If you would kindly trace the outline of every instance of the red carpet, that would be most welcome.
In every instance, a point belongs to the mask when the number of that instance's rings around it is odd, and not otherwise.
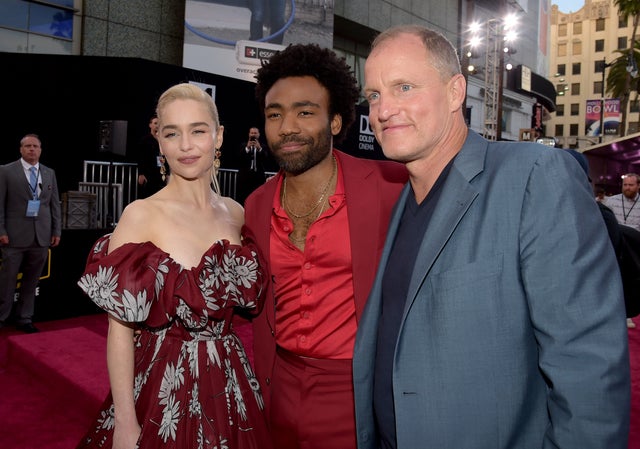
[[[634,319],[638,327],[628,331],[629,337],[630,361],[631,367],[632,389],[632,404],[630,430],[629,443],[628,449],[640,449],[640,316]]]
[[[42,332],[36,334],[26,335],[11,329],[0,330],[0,384],[2,388],[2,399],[0,403],[0,420],[2,427],[0,434],[0,449],[73,449],[92,422],[108,390],[108,379],[106,367],[106,343],[107,321],[106,315],[98,314],[64,320],[36,323]],[[631,428],[628,449],[640,449],[640,327],[629,330],[632,384],[632,407]],[[250,326],[238,322],[235,329],[247,347],[248,356],[252,360]],[[640,324],[640,318],[635,320]]]

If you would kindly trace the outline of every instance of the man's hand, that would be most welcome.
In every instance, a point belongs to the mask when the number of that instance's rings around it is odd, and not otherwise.
[[[0,245],[8,245],[9,243],[9,239],[8,235],[0,235]]]

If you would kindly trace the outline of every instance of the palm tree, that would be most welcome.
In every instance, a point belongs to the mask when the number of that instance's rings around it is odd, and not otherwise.
[[[615,51],[621,55],[613,61],[607,80],[607,86],[606,90],[613,98],[621,98],[621,104],[622,118],[620,126],[620,135],[625,136],[626,132],[627,108],[632,87],[635,91],[637,100],[639,87],[638,68],[640,64],[640,42],[637,41],[636,34],[640,19],[640,1],[636,0],[614,0],[614,4],[617,6],[620,16],[625,20],[632,16],[633,26],[630,45],[629,49]],[[632,68],[635,68],[635,72],[632,77]]]

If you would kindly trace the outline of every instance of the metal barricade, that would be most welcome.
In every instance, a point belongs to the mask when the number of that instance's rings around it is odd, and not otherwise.
[[[84,161],[83,176],[83,181],[79,183],[79,190],[96,193],[96,213],[97,223],[99,227],[109,228],[115,226],[119,220],[123,210],[126,206],[137,198],[137,187],[138,169],[137,164],[133,163],[101,161]]]
[[[221,190],[220,194],[235,199],[237,190],[237,183],[238,169],[226,169],[220,168],[217,173],[219,185]]]
[[[122,213],[123,207],[123,201],[122,184],[91,182],[79,182],[79,191],[92,193],[96,195],[95,207],[96,215],[96,223],[99,228],[105,229],[115,227]]]
[[[137,164],[133,163],[98,161],[90,161],[84,161],[83,182],[92,182],[121,184],[123,195],[122,201],[124,207],[137,198],[137,187],[138,169]]]

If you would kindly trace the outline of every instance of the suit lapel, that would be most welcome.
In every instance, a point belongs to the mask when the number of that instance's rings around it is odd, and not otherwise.
[[[483,171],[486,152],[487,143],[476,134],[470,131],[464,146],[457,156],[446,180],[440,197],[420,247],[408,290],[403,319],[404,320],[426,278],[440,254],[449,241],[456,228],[479,193],[471,184],[471,180]],[[397,211],[401,214],[402,210]]]
[[[351,250],[355,307],[358,320],[363,311],[376,269],[371,267],[372,261],[376,260],[377,244],[371,240],[380,233],[377,228],[380,220],[371,220],[371,217],[378,217],[380,213],[380,203],[378,199],[378,195],[374,194],[378,186],[370,175],[371,169],[363,169],[361,164],[351,164],[347,158],[341,157],[339,152],[335,152],[341,163],[345,189]],[[368,192],[361,196],[360,192]],[[348,176],[343,175],[348,172]]]
[[[18,160],[13,162],[13,169],[9,171],[13,177],[16,186],[20,185],[23,186],[22,190],[27,199],[32,199],[32,194],[28,179],[25,175],[24,169],[19,158]]]

